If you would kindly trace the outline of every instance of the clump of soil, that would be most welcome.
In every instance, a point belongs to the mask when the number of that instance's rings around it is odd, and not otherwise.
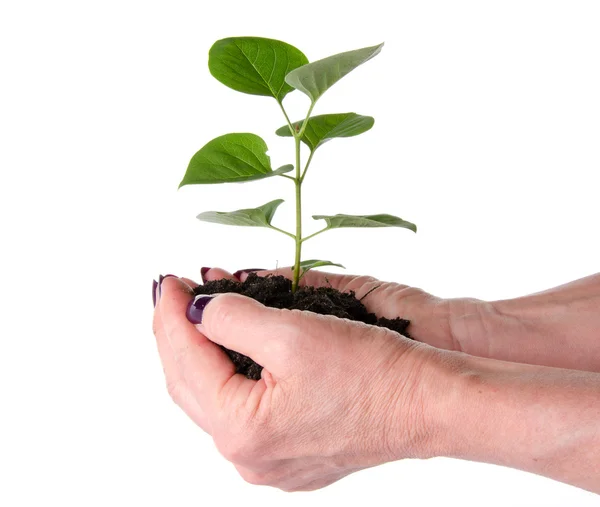
[[[194,289],[194,295],[224,293],[237,293],[252,298],[269,307],[304,310],[326,315],[332,315],[390,329],[408,337],[407,328],[410,322],[401,318],[390,319],[384,318],[378,318],[374,313],[369,313],[353,291],[345,293],[329,287],[300,287],[296,292],[292,293],[292,284],[290,280],[282,276],[273,276],[259,277],[254,273],[250,273],[245,281],[241,282],[225,279],[210,281]],[[236,372],[244,374],[248,378],[256,380],[260,379],[262,367],[248,357],[237,352],[222,347],[236,367]]]

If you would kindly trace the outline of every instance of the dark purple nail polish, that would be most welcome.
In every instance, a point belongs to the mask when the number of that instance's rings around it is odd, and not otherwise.
[[[200,324],[202,321],[202,316],[205,308],[208,304],[214,297],[214,295],[200,295],[195,297],[195,299],[191,300],[187,307],[186,316],[189,321],[194,324]]]
[[[202,267],[200,271],[201,275],[201,276],[203,283],[207,283],[206,282],[205,276],[208,271],[213,268],[207,267]]]
[[[152,293],[153,302],[153,306],[156,307],[156,300],[157,290],[158,284],[156,280],[153,280]]]
[[[241,275],[244,273],[248,273],[260,271],[264,271],[266,269],[262,268],[249,268],[245,269],[242,269],[237,271],[232,275],[239,280],[240,280]]]

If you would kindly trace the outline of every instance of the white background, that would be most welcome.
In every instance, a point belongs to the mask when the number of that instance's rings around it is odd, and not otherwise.
[[[252,131],[266,138],[275,167],[291,161],[292,141],[272,135],[283,122],[274,99],[242,95],[219,84],[207,71],[207,51],[216,39],[234,35],[255,35],[282,39],[302,49],[310,60],[385,41],[383,52],[325,93],[314,113],[354,111],[376,117],[375,129],[357,139],[333,141],[319,151],[305,184],[307,230],[317,230],[309,217],[316,213],[393,213],[418,224],[418,235],[405,230],[334,231],[307,244],[306,255],[344,263],[349,271],[417,285],[437,295],[501,299],[533,292],[597,272],[600,257],[598,183],[600,163],[600,5],[595,1],[369,1],[365,2],[37,1],[3,1],[0,10],[0,197],[2,232],[0,476],[1,506],[259,505],[389,505],[600,505],[599,497],[550,480],[494,466],[441,459],[395,463],[358,473],[324,490],[302,495],[246,485],[205,436],[168,399],[151,329],[151,282],[160,272],[197,277],[201,265],[232,269],[290,264],[291,241],[270,231],[223,227],[196,221],[197,212],[251,207],[279,197],[287,199],[274,224],[290,228],[292,187],[282,178],[242,185],[176,188],[192,155],[208,140],[224,133]],[[285,100],[293,120],[302,117],[308,101],[297,92]]]

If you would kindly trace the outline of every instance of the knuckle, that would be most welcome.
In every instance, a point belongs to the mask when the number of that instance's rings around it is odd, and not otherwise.
[[[255,454],[247,443],[234,440],[231,440],[217,444],[217,448],[226,460],[232,463],[247,463],[251,461]]]
[[[225,459],[235,464],[242,464],[251,463],[261,456],[261,444],[257,434],[250,429],[241,427],[236,430],[229,429],[228,431],[220,432],[213,435],[216,447]]]
[[[231,324],[235,322],[235,310],[236,306],[229,296],[221,296],[211,303],[207,321],[203,322],[206,325],[210,327],[211,325],[221,328],[229,328]]]
[[[261,473],[246,469],[238,470],[243,480],[248,483],[252,485],[269,485],[265,475]]]
[[[282,360],[289,355],[294,345],[302,336],[306,334],[306,329],[303,325],[302,312],[300,310],[280,309],[271,315],[270,326],[263,328],[263,339],[269,354]]]
[[[292,310],[284,309],[281,314],[280,324],[274,330],[273,336],[268,340],[268,347],[275,353],[274,356],[282,363],[290,365],[295,362],[302,353],[305,348],[311,348],[313,345],[312,337],[316,330],[315,325],[325,316],[295,309]]]
[[[280,341],[288,345],[295,343],[302,335],[306,333],[304,326],[306,323],[306,312],[294,309],[283,309],[282,312],[281,327],[279,335]]]
[[[281,489],[281,486],[286,484],[286,481],[289,481],[289,474],[282,470],[281,467],[263,463],[261,466],[261,470],[257,470],[253,468],[237,467],[238,471],[244,480],[249,483],[255,485],[259,485],[275,487]]]

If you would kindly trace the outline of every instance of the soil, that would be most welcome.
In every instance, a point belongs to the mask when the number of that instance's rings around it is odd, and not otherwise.
[[[237,293],[250,297],[267,306],[278,308],[305,310],[325,315],[332,315],[390,329],[408,337],[407,328],[410,322],[401,318],[390,319],[384,318],[378,318],[374,313],[369,313],[363,304],[355,296],[353,291],[345,293],[330,287],[301,287],[293,294],[291,280],[281,276],[258,277],[255,273],[250,273],[244,282],[223,279],[208,282],[195,288],[193,294]],[[262,367],[248,357],[237,352],[222,347],[235,365],[237,373],[243,374],[248,378],[256,380],[260,379]]]

